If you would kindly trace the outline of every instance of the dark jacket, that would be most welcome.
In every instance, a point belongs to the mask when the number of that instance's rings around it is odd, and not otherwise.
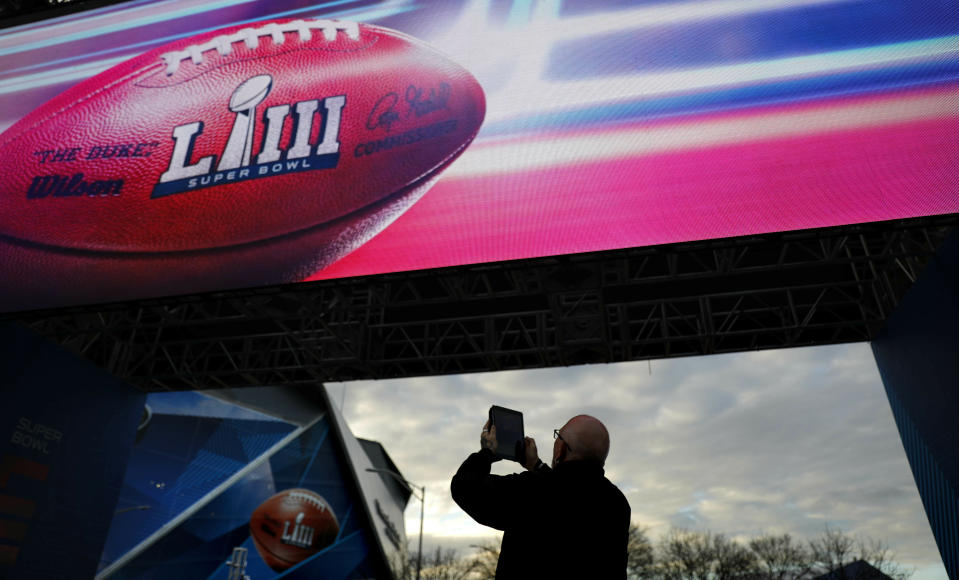
[[[623,579],[626,575],[627,547],[630,507],[623,493],[605,477],[603,468],[593,463],[570,461],[560,463],[554,471],[545,466],[536,471],[502,476],[490,475],[494,455],[486,449],[468,456],[453,478],[451,488],[454,501],[478,523],[504,531],[496,579],[522,578]]]

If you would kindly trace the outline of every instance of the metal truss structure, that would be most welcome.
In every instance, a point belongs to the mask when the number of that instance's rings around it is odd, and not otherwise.
[[[82,10],[87,10],[110,4],[115,4],[128,0],[0,0],[0,28],[18,25],[41,19],[55,17]]]
[[[323,382],[449,374],[626,361],[871,340],[944,238],[959,225],[959,215],[850,226],[394,274],[20,315],[18,321],[146,391],[285,385],[314,385]]]

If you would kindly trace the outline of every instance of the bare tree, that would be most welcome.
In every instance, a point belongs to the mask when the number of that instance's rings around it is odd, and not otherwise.
[[[878,577],[877,571],[896,580],[905,580],[911,576],[913,570],[908,570],[894,562],[894,557],[887,545],[881,541],[862,536],[855,538],[840,530],[832,528],[827,525],[824,531],[817,537],[809,542],[813,572],[818,575],[833,574],[836,580],[867,580]],[[859,566],[850,572],[846,567],[858,561],[868,562],[869,567]]]
[[[438,545],[432,553],[424,552],[421,565],[420,580],[465,580],[469,578],[473,568],[472,560],[457,557],[456,549],[446,549]],[[417,561],[418,553],[414,551],[409,551],[408,555],[399,570],[395,570],[397,577],[401,580],[414,580],[417,576]]]
[[[489,540],[475,546],[478,552],[472,557],[471,572],[470,578],[478,580],[494,580],[500,553],[500,543],[494,540]]]
[[[812,569],[812,557],[811,552],[805,545],[795,542],[789,534],[781,535],[762,535],[749,541],[749,548],[755,556],[757,571],[760,577],[770,580],[798,580],[809,577]]]
[[[858,546],[861,558],[875,568],[895,580],[905,580],[912,576],[915,570],[904,567],[894,561],[895,555],[888,546],[881,540],[866,537],[858,539]]]
[[[628,534],[627,577],[631,580],[806,580],[829,574],[829,580],[875,580],[878,571],[895,580],[906,580],[913,574],[895,562],[893,553],[882,541],[863,536],[854,537],[838,529],[827,526],[821,534],[804,545],[788,534],[776,535],[761,535],[750,540],[747,547],[721,533],[673,528],[654,545],[647,535],[648,528],[631,523]],[[459,559],[455,550],[438,547],[431,553],[424,553],[421,580],[494,580],[501,544],[493,539],[475,546],[477,553]],[[407,557],[394,568],[398,580],[413,580],[416,576],[417,552],[407,550]],[[861,561],[869,565],[856,564]]]
[[[716,580],[729,580],[751,576],[756,572],[756,556],[747,548],[735,541],[727,538],[722,534],[715,534],[712,539],[715,562],[713,567]]]
[[[464,580],[469,577],[473,565],[469,560],[458,558],[455,549],[447,549],[437,546],[433,555],[425,555],[420,578],[424,580]]]
[[[657,567],[661,577],[667,580],[712,580],[711,576],[713,557],[711,536],[709,532],[694,532],[673,528],[660,541],[658,547],[659,563]]]
[[[656,578],[654,550],[653,545],[647,535],[648,528],[639,526],[631,522],[628,532],[627,557],[627,577],[631,580],[639,580]]]
[[[824,532],[817,537],[809,541],[809,545],[815,570],[820,574],[824,574],[838,571],[858,559],[855,554],[855,540],[844,532],[832,528],[827,524]]]
[[[658,576],[667,580],[725,580],[750,577],[755,574],[755,555],[745,547],[721,534],[715,534],[709,531],[696,532],[673,528],[660,542],[658,548],[659,561],[655,567]]]

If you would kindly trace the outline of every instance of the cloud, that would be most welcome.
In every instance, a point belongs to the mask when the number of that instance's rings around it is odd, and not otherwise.
[[[550,459],[553,430],[578,413],[594,414],[606,423],[613,440],[606,475],[628,495],[635,521],[649,527],[654,539],[674,525],[746,537],[768,532],[812,538],[829,522],[855,534],[864,534],[887,542],[902,562],[919,567],[940,562],[868,344],[857,344],[653,361],[628,363],[329,385],[334,397],[346,388],[345,416],[356,435],[381,441],[407,479],[427,486],[426,534],[436,540],[493,537],[495,531],[474,524],[449,498],[449,480],[467,454],[479,448],[479,433],[491,403],[523,411],[526,433],[536,439],[541,458]],[[414,538],[419,524],[419,507],[407,509],[407,529]],[[499,461],[494,473],[518,471],[518,465]]]

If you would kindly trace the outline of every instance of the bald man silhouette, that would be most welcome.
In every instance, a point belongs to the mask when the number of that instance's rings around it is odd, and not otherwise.
[[[477,522],[504,532],[496,574],[497,579],[527,578],[616,579],[626,578],[627,547],[630,507],[623,493],[605,477],[604,468],[610,445],[609,432],[600,420],[588,415],[577,415],[555,431],[551,467],[540,460],[534,439],[526,437],[526,472],[503,476],[491,475],[490,471],[497,445],[495,428],[487,421],[481,434],[481,450],[468,456],[452,479],[451,490],[454,501]]]

